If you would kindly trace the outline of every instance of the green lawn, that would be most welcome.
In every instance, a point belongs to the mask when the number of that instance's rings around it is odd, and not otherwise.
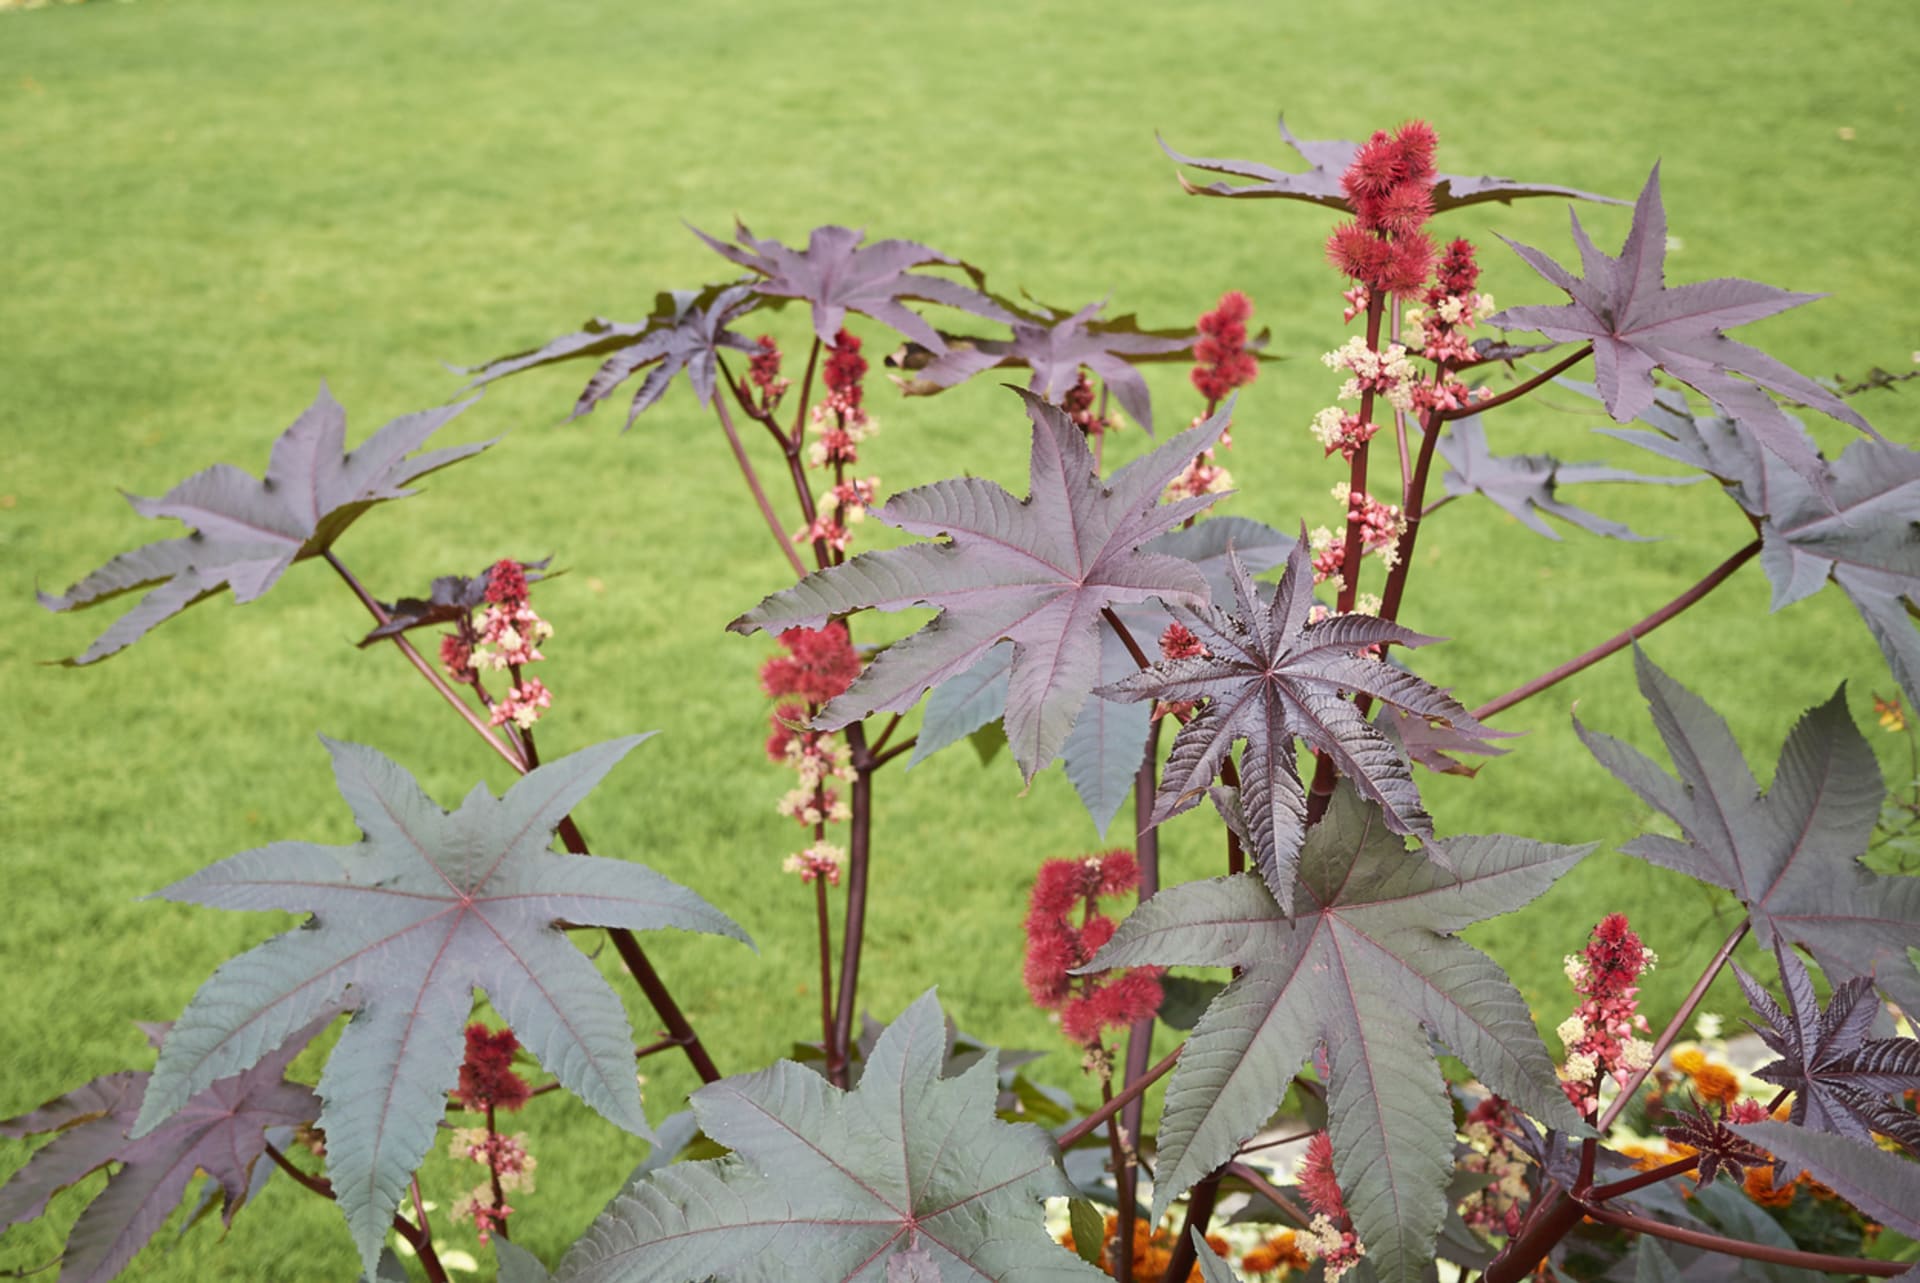
[[[1071,306],[1105,295],[1151,324],[1186,323],[1228,287],[1247,290],[1284,356],[1241,400],[1230,466],[1241,492],[1220,508],[1289,529],[1337,517],[1307,422],[1338,385],[1314,358],[1342,340],[1340,285],[1318,252],[1329,217],[1297,204],[1186,199],[1152,133],[1191,153],[1285,161],[1271,123],[1280,108],[1303,137],[1351,137],[1421,114],[1440,130],[1443,170],[1502,173],[1632,197],[1659,159],[1674,244],[1670,281],[1744,276],[1833,296],[1739,334],[1811,375],[1906,367],[1916,346],[1912,88],[1920,31],[1908,4],[1696,4],[1653,9],[1526,7],[1457,17],[1381,4],[928,6],[266,3],[138,1],[0,14],[0,584],[19,613],[0,637],[10,704],[0,808],[9,882],[5,1114],[149,1056],[132,1020],[173,1017],[214,965],[290,922],[136,900],[219,857],[278,839],[352,839],[315,732],[378,745],[445,801],[507,776],[390,650],[352,648],[366,621],[338,581],[308,562],[255,606],[210,601],[92,670],[41,666],[83,648],[118,608],[53,618],[30,606],[119,551],[165,533],[118,504],[113,487],[148,495],[215,460],[259,470],[269,442],[328,380],[359,435],[459,390],[444,368],[532,345],[593,315],[637,319],[657,291],[726,275],[680,220],[723,234],[733,216],[790,243],[826,221],[924,241],[987,268],[997,286]],[[660,728],[583,810],[598,851],[645,860],[733,912],[761,949],[684,936],[648,945],[726,1070],[754,1068],[815,1031],[810,899],[776,870],[794,832],[771,808],[787,782],[760,754],[766,708],[754,675],[772,645],[720,631],[784,575],[712,423],[683,387],[623,438],[616,409],[556,428],[587,371],[571,368],[498,385],[448,430],[449,440],[506,439],[354,529],[339,551],[382,597],[506,556],[553,556],[572,573],[539,590],[555,708],[540,730],[548,756],[633,730]],[[984,771],[960,748],[880,782],[866,1002],[888,1016],[933,983],[964,1029],[1013,1046],[1062,1047],[1020,990],[1020,915],[1035,862],[1100,844],[1057,768],[1025,795],[1004,756]],[[1535,908],[1480,932],[1552,1027],[1571,1003],[1558,963],[1603,912],[1626,909],[1663,960],[1647,997],[1661,1019],[1732,924],[1724,899],[1616,854],[1648,817],[1576,743],[1567,714],[1648,748],[1657,740],[1622,658],[1503,716],[1529,736],[1473,780],[1427,779],[1442,832],[1506,831],[1602,847]],[[1480,703],[1670,599],[1749,537],[1732,504],[1700,488],[1596,489],[1585,502],[1663,543],[1543,542],[1482,504],[1454,504],[1423,538],[1405,621],[1456,640],[1420,654],[1422,672]],[[1865,629],[1835,589],[1772,617],[1757,565],[1649,642],[1653,658],[1724,711],[1764,780],[1791,721],[1844,680],[1857,720],[1892,683]],[[1021,486],[1026,420],[993,379],[932,400],[893,401],[875,373],[879,436],[866,456],[889,490],[967,470]],[[136,1267],[151,1280],[348,1278],[354,1256],[335,1213],[282,1180],[231,1231],[162,1237]],[[552,1260],[645,1150],[556,1095],[525,1115],[541,1175],[515,1236]],[[1571,260],[1561,202],[1469,208],[1439,225],[1483,245],[1484,286],[1506,303],[1561,301],[1492,237],[1494,230]],[[1497,447],[1662,466],[1585,430],[1578,399],[1556,392],[1491,421]],[[1166,831],[1171,879],[1218,871],[1219,825],[1198,811]],[[55,1254],[82,1194],[0,1243],[0,1268],[31,1268]],[[1892,439],[1920,441],[1913,391],[1869,393],[1856,403]],[[692,1076],[666,1057],[649,1063],[651,1112],[675,1110]],[[1164,423],[1193,412],[1180,368],[1152,369]],[[438,1157],[423,1180],[443,1209],[472,1174]],[[1625,209],[1582,212],[1602,248],[1618,247]],[[808,322],[793,308],[766,322],[794,350]],[[1040,1072],[1087,1094],[1065,1051]],[[1848,430],[1811,424],[1831,451]]]

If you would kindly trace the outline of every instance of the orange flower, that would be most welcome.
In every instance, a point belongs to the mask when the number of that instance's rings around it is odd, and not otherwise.
[[[1705,1067],[1707,1062],[1704,1053],[1696,1048],[1687,1048],[1673,1053],[1672,1060],[1675,1068],[1691,1077]]]
[[[1294,1268],[1307,1269],[1311,1264],[1311,1260],[1300,1251],[1293,1231],[1282,1231],[1250,1250],[1240,1261],[1241,1272],[1248,1274],[1266,1274]]]
[[[1754,1201],[1764,1206],[1786,1206],[1792,1203],[1796,1189],[1796,1183],[1790,1183],[1776,1190],[1774,1186],[1774,1169],[1771,1165],[1748,1167],[1743,1185],[1747,1193]]]
[[[1726,1066],[1708,1063],[1691,1075],[1694,1086],[1703,1099],[1728,1106],[1740,1096],[1740,1085],[1737,1075]]]

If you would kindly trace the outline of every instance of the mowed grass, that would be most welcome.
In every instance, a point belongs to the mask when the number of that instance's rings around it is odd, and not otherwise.
[[[679,221],[724,234],[736,212],[759,234],[794,242],[825,221],[921,240],[987,268],[996,284],[1071,307],[1104,295],[1152,325],[1187,322],[1228,287],[1249,291],[1282,356],[1239,403],[1230,511],[1289,529],[1337,519],[1306,423],[1337,385],[1314,357],[1342,341],[1337,281],[1318,252],[1330,219],[1306,206],[1184,198],[1152,132],[1191,152],[1288,163],[1270,123],[1279,108],[1303,137],[1351,137],[1421,114],[1440,130],[1445,170],[1509,174],[1631,197],[1660,159],[1674,244],[1670,282],[1734,275],[1834,296],[1739,334],[1810,374],[1905,368],[1915,346],[1912,71],[1920,39],[1908,6],[1702,3],[1636,16],[1603,7],[1416,17],[1391,6],[875,6],[136,3],[0,17],[0,581],[16,613],[0,639],[11,713],[0,750],[7,884],[6,1114],[150,1057],[131,1021],[173,1017],[215,965],[295,921],[137,900],[220,857],[278,839],[353,840],[315,732],[378,746],[445,802],[510,778],[389,648],[354,649],[367,621],[321,564],[300,565],[261,603],[205,602],[114,660],[80,672],[41,663],[82,649],[118,608],[52,618],[28,603],[161,531],[119,505],[113,487],[147,495],[216,460],[260,470],[270,441],[328,380],[359,438],[390,418],[455,396],[461,381],[441,368],[529,346],[595,315],[636,319],[658,291],[729,274]],[[553,556],[571,572],[536,595],[557,630],[542,675],[557,696],[540,736],[548,757],[633,730],[658,729],[582,810],[598,852],[643,860],[726,907],[760,947],[668,934],[647,946],[726,1070],[756,1068],[817,1031],[810,899],[776,868],[796,834],[771,808],[787,782],[760,754],[767,708],[754,676],[772,645],[720,631],[785,574],[712,424],[682,387],[625,437],[615,408],[562,428],[583,367],[499,385],[446,431],[449,440],[505,439],[354,528],[339,552],[382,597],[506,556]],[[1039,1073],[1088,1097],[1075,1060],[1020,990],[1020,916],[1035,863],[1102,845],[1056,768],[1024,795],[1005,756],[983,771],[964,747],[880,780],[864,1006],[888,1017],[933,983],[962,1028],[995,1042],[1057,1050]],[[1600,848],[1535,907],[1477,930],[1551,1027],[1571,1003],[1558,964],[1603,912],[1626,910],[1662,957],[1647,1004],[1662,1019],[1734,922],[1725,898],[1616,853],[1650,818],[1577,744],[1567,715],[1658,751],[1624,656],[1500,718],[1528,736],[1473,780],[1425,778],[1443,833],[1505,831]],[[1597,489],[1575,498],[1663,542],[1541,541],[1478,501],[1453,504],[1423,538],[1405,620],[1452,641],[1417,655],[1419,669],[1476,704],[1595,642],[1683,590],[1750,536],[1732,504],[1707,487]],[[1724,712],[1764,781],[1792,720],[1844,681],[1856,720],[1891,682],[1867,633],[1835,589],[1772,617],[1757,565],[1649,641],[1649,654]],[[1023,487],[1026,420],[992,378],[937,399],[893,401],[876,369],[871,393],[884,428],[862,461],[890,489],[967,471]],[[279,1180],[230,1233],[165,1234],[135,1267],[151,1280],[347,1278],[354,1256],[335,1212]],[[646,1149],[554,1095],[519,1120],[542,1164],[515,1237],[554,1260]],[[1561,201],[1470,208],[1439,225],[1482,244],[1486,286],[1504,303],[1561,301],[1491,237],[1495,230],[1572,261]],[[1491,420],[1494,445],[1664,470],[1654,459],[1590,433],[1592,407],[1556,391]],[[28,1268],[52,1257],[98,1177],[0,1244],[0,1268]],[[1169,879],[1219,871],[1220,827],[1200,812],[1167,826]],[[1910,390],[1857,401],[1890,438],[1920,440]],[[679,1108],[694,1079],[665,1056],[646,1063],[653,1116]],[[1181,370],[1151,371],[1163,426],[1193,412]],[[443,1210],[477,1175],[438,1156],[422,1181]],[[1602,248],[1619,246],[1626,209],[1581,211]],[[803,352],[803,308],[763,323]],[[863,639],[897,636],[915,620],[861,622]],[[1831,451],[1848,430],[1810,424]],[[857,320],[877,356],[892,340]]]

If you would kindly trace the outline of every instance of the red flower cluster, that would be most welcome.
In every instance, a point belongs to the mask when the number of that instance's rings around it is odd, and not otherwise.
[[[772,335],[762,335],[756,340],[757,350],[751,358],[748,379],[740,386],[742,395],[751,399],[753,389],[759,389],[762,411],[770,411],[789,387],[789,381],[781,376],[782,355]]]
[[[1194,387],[1208,400],[1210,408],[1234,389],[1250,384],[1258,375],[1258,361],[1245,348],[1247,334],[1246,323],[1251,314],[1252,304],[1240,291],[1228,291],[1220,299],[1215,309],[1200,316],[1197,325],[1201,337],[1195,345],[1196,364],[1190,375]]]
[[[1072,421],[1088,436],[1097,436],[1116,424],[1114,416],[1103,416],[1096,412],[1093,386],[1083,367],[1077,374],[1076,383],[1062,396],[1061,407]]]
[[[1097,910],[1099,898],[1122,895],[1137,888],[1140,870],[1131,851],[1118,850],[1079,860],[1048,860],[1041,865],[1032,894],[1026,925],[1028,944],[1024,977],[1031,996],[1041,1009],[1060,1012],[1063,1032],[1073,1041],[1089,1048],[1098,1042],[1103,1029],[1125,1027],[1156,1012],[1162,999],[1158,968],[1139,968],[1093,977],[1073,977],[1071,970],[1088,962],[1113,935],[1117,923]],[[1071,919],[1076,907],[1082,911],[1078,927]]]
[[[1365,1253],[1353,1229],[1333,1168],[1330,1135],[1320,1130],[1310,1141],[1299,1175],[1299,1185],[1315,1215],[1307,1237],[1311,1253],[1323,1263],[1328,1280],[1336,1280],[1355,1266]]]
[[[476,1021],[467,1027],[465,1059],[461,1067],[455,1097],[463,1108],[480,1111],[492,1108],[517,1111],[530,1096],[530,1086],[512,1068],[513,1057],[520,1045],[510,1029],[495,1031]]]
[[[1422,290],[1434,262],[1434,245],[1422,229],[1432,213],[1433,158],[1438,138],[1425,121],[1409,121],[1391,136],[1379,131],[1360,148],[1341,182],[1357,218],[1336,228],[1327,242],[1327,255],[1336,268],[1372,290],[1407,295]]]
[[[868,363],[860,354],[862,341],[843,328],[836,333],[830,355],[823,371],[823,382],[830,393],[838,394],[848,407],[859,407],[863,397],[863,379],[868,369]]]
[[[485,598],[490,603],[516,608],[526,604],[528,597],[528,586],[523,569],[519,563],[511,559],[502,559],[489,569]]]
[[[1655,964],[1655,954],[1646,948],[1621,913],[1609,914],[1594,928],[1584,953],[1566,958],[1566,974],[1585,999],[1557,1031],[1569,1056],[1560,1071],[1561,1085],[1570,1101],[1588,1115],[1597,1111],[1599,1083],[1609,1077],[1624,1087],[1633,1075],[1649,1067],[1653,1048],[1633,1034],[1648,1031],[1647,1020],[1637,1009],[1637,980]]]
[[[1164,630],[1159,640],[1160,649],[1164,657],[1169,660],[1199,657],[1207,654],[1205,646],[1193,632],[1178,622],[1174,622]]]
[[[773,698],[795,695],[814,705],[823,705],[846,690],[860,672],[860,662],[852,647],[846,625],[835,621],[818,630],[796,628],[781,632],[778,641],[790,653],[766,660],[759,672],[765,693]]]

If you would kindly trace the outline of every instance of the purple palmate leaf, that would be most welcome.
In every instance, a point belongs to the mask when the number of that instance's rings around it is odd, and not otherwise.
[[[1699,481],[1698,477],[1666,477],[1641,474],[1594,463],[1565,463],[1550,455],[1493,455],[1488,447],[1480,418],[1473,416],[1455,422],[1437,444],[1440,455],[1451,465],[1443,481],[1449,496],[1479,492],[1534,533],[1557,541],[1561,537],[1541,516],[1552,515],[1599,536],[1631,541],[1647,540],[1623,524],[1610,521],[1568,503],[1559,496],[1560,485],[1602,482],[1685,485]]]
[[[723,1159],[663,1166],[625,1189],[567,1254],[556,1275],[560,1283],[692,1283],[697,1280],[833,1280],[837,1283],[891,1283],[924,1278],[1020,1281],[1024,1283],[1092,1283],[1104,1276],[1050,1239],[1040,1217],[1040,1199],[1073,1193],[1050,1138],[1033,1126],[1002,1123],[994,1115],[997,1081],[991,1054],[954,1078],[941,1078],[947,1043],[944,1015],[931,991],[909,1007],[878,1040],[857,1089],[845,1093],[791,1060],[709,1085],[691,1095],[692,1106],[705,1133],[733,1152]]]
[[[1359,144],[1345,140],[1301,140],[1292,134],[1281,115],[1277,123],[1284,144],[1309,163],[1306,171],[1286,171],[1260,162],[1192,157],[1176,152],[1161,139],[1160,148],[1174,161],[1207,171],[1254,179],[1254,183],[1240,187],[1219,181],[1199,188],[1181,178],[1182,187],[1190,194],[1207,196],[1293,199],[1350,212],[1351,206],[1339,180],[1359,150]],[[1442,172],[1436,176],[1432,195],[1434,212],[1492,201],[1511,203],[1513,199],[1537,196],[1567,197],[1611,204],[1624,204],[1616,199],[1557,185],[1532,183],[1491,176],[1472,177]]]
[[[1239,798],[1257,867],[1284,909],[1291,910],[1295,865],[1306,830],[1306,794],[1295,763],[1296,738],[1329,755],[1362,795],[1381,806],[1392,831],[1430,839],[1433,831],[1403,752],[1357,709],[1347,694],[1364,693],[1416,715],[1470,730],[1478,725],[1459,702],[1408,671],[1360,654],[1370,646],[1389,643],[1412,647],[1438,640],[1371,616],[1346,614],[1311,623],[1313,575],[1304,534],[1290,552],[1286,570],[1270,604],[1262,600],[1250,577],[1230,552],[1235,609],[1169,603],[1173,614],[1207,649],[1201,656],[1163,661],[1099,690],[1106,699],[1207,701],[1175,738],[1155,801],[1154,822],[1162,822],[1205,797],[1238,739],[1247,741],[1239,766]]]
[[[1820,1010],[1810,975],[1797,956],[1776,936],[1773,946],[1787,1000],[1784,1011],[1755,979],[1735,966],[1736,975],[1754,1012],[1762,1019],[1754,1028],[1779,1059],[1757,1068],[1755,1076],[1793,1092],[1791,1121],[1796,1125],[1872,1143],[1874,1133],[1884,1134],[1920,1156],[1920,1115],[1887,1099],[1890,1094],[1920,1090],[1920,1039],[1867,1037],[1880,1009],[1870,979],[1856,977],[1834,987],[1826,1010]]]
[[[111,1163],[119,1165],[74,1224],[61,1259],[61,1277],[71,1283],[100,1283],[119,1274],[172,1213],[197,1172],[204,1171],[222,1198],[222,1221],[229,1226],[252,1190],[254,1168],[264,1154],[268,1129],[311,1123],[320,1112],[320,1103],[309,1086],[284,1080],[285,1068],[332,1016],[322,1015],[248,1070],[216,1081],[194,1096],[162,1126],[135,1140],[127,1137],[149,1085],[149,1073],[127,1071],[98,1078],[26,1115],[0,1122],[0,1136],[17,1137],[49,1132],[58,1134],[0,1189],[0,1229],[43,1214],[52,1195]]]
[[[255,1064],[319,1012],[355,1011],[319,1082],[332,1186],[370,1272],[408,1179],[431,1146],[461,1063],[465,1027],[476,986],[558,1080],[611,1121],[641,1136],[650,1136],[634,1076],[632,1032],[620,1001],[593,965],[556,927],[561,923],[648,929],[671,927],[745,938],[739,927],[695,894],[642,866],[618,860],[558,854],[549,849],[558,824],[645,735],[591,747],[530,772],[498,800],[478,785],[452,814],[433,803],[404,769],[370,748],[328,741],[338,785],[365,837],[351,848],[285,841],[230,857],[156,894],[164,898],[231,909],[309,912],[311,921],[221,966],[194,996],[165,1042],[135,1128],[136,1136],[160,1126],[210,1082]]]
[[[1151,436],[1153,428],[1150,393],[1135,365],[1147,361],[1176,361],[1188,356],[1199,336],[1193,329],[1149,331],[1141,329],[1132,314],[1104,322],[1096,319],[1106,302],[1099,300],[1070,315],[1044,306],[1036,316],[1014,316],[1012,340],[971,339],[954,341],[945,354],[930,361],[905,388],[911,395],[943,391],[987,370],[1007,366],[1026,366],[1033,372],[1028,387],[1046,401],[1057,404],[1075,384],[1082,366],[1103,380],[1112,391],[1124,411]],[[1265,333],[1249,343],[1250,348],[1264,347]]]
[[[1575,729],[1594,756],[1647,804],[1677,822],[1684,837],[1642,836],[1620,848],[1629,854],[1731,891],[1747,909],[1758,943],[1770,948],[1779,940],[1807,948],[1835,983],[1866,977],[1903,1009],[1920,1011],[1920,979],[1905,951],[1920,935],[1920,877],[1881,876],[1859,863],[1877,819],[1884,791],[1878,761],[1846,712],[1844,689],[1802,717],[1786,739],[1770,790],[1763,794],[1725,722],[1710,706],[1664,673],[1636,648],[1638,683],[1675,765],[1676,779],[1632,746],[1575,722]]]
[[[983,279],[977,270],[959,260],[912,241],[889,239],[862,246],[865,231],[833,225],[814,228],[805,251],[753,236],[744,224],[736,222],[735,245],[721,241],[696,228],[690,229],[720,255],[764,277],[750,287],[763,297],[803,299],[811,304],[814,330],[819,340],[831,348],[849,310],[867,315],[939,354],[946,351],[945,341],[923,318],[900,302],[904,299],[930,301],[1011,325],[1015,317],[985,293],[945,278],[909,270],[931,264],[961,267],[978,287]]]
[[[1723,1173],[1737,1183],[1743,1181],[1747,1167],[1766,1165],[1767,1156],[1750,1143],[1729,1129],[1724,1120],[1707,1115],[1696,1100],[1680,1111],[1681,1122],[1663,1129],[1663,1135],[1670,1142],[1686,1146],[1697,1154],[1698,1185],[1710,1185]]]
[[[717,352],[723,347],[751,353],[756,344],[727,328],[759,305],[752,285],[732,284],[691,291],[661,292],[650,315],[639,323],[615,323],[596,317],[574,334],[564,335],[536,348],[466,369],[475,387],[530,369],[570,360],[599,358],[602,363],[578,397],[570,417],[576,419],[590,411],[639,370],[649,370],[634,394],[623,432],[660,399],[676,376],[684,371],[702,406],[709,405],[716,388]]]
[[[1322,1050],[1327,1062],[1327,1108],[1336,1175],[1370,1261],[1387,1283],[1420,1279],[1446,1214],[1456,1139],[1432,1038],[1460,1057],[1487,1086],[1556,1130],[1585,1132],[1560,1088],[1526,1002],[1495,963],[1456,936],[1465,926],[1519,908],[1543,893],[1591,848],[1554,846],[1509,836],[1463,836],[1429,843],[1447,867],[1408,849],[1388,828],[1381,811],[1342,782],[1299,855],[1288,914],[1259,877],[1246,874],[1164,888],[1127,918],[1086,970],[1146,965],[1232,967],[1239,970],[1197,1023],[1171,1080],[1159,1132],[1153,1215],[1238,1151],[1272,1117],[1302,1064]]]
[[[1777,610],[1810,595],[1830,580],[1844,591],[1875,638],[1897,682],[1920,705],[1920,633],[1913,621],[1920,612],[1920,451],[1884,441],[1853,441],[1837,460],[1825,463],[1825,484],[1819,492],[1774,455],[1755,446],[1733,420],[1693,416],[1681,395],[1663,391],[1639,417],[1658,431],[1607,430],[1612,435],[1715,476],[1748,514],[1759,521],[1763,544],[1760,560],[1772,586],[1772,606]],[[1793,425],[1808,452],[1817,448],[1798,423]]]
[[[160,498],[127,497],[143,517],[177,519],[193,530],[188,536],[152,543],[113,558],[59,595],[38,593],[39,604],[55,612],[88,607],[137,588],[153,589],[69,664],[86,665],[118,652],[185,608],[230,587],[242,604],[260,598],[294,562],[323,554],[363,512],[376,504],[415,493],[402,488],[436,470],[486,449],[491,442],[412,453],[472,401],[397,418],[350,452],[345,449],[345,413],[323,384],[315,401],[275,441],[263,480],[227,464],[214,465],[180,482]]]
[[[1164,487],[1220,435],[1230,418],[1232,405],[1101,481],[1083,433],[1059,409],[1022,390],[1033,428],[1029,498],[1019,501],[993,481],[967,476],[899,492],[873,513],[880,520],[910,533],[950,539],[867,553],[820,571],[770,597],[728,625],[736,633],[819,627],[830,617],[869,607],[888,611],[928,606],[942,612],[921,631],[883,651],[846,692],[825,706],[814,725],[834,730],[876,710],[906,711],[925,691],[973,668],[1002,638],[1014,643],[1004,723],[1014,756],[1028,781],[1058,755],[1100,674],[1102,610],[1156,598],[1168,603],[1203,604],[1207,593],[1206,577],[1188,560],[1142,549],[1144,544],[1202,511],[1219,496],[1205,495],[1159,504]]]
[[[1920,1165],[1850,1138],[1825,1134],[1778,1121],[1740,1125],[1736,1131],[1777,1158],[1776,1180],[1790,1179],[1800,1170],[1810,1170],[1818,1180],[1843,1197],[1869,1219],[1912,1237],[1920,1237]],[[1914,1270],[1900,1278],[1914,1280]]]
[[[1759,441],[1817,487],[1825,487],[1820,459],[1797,426],[1766,393],[1769,389],[1877,437],[1869,423],[1835,394],[1764,353],[1725,337],[1724,331],[1820,298],[1732,277],[1668,287],[1663,278],[1668,235],[1656,163],[1637,202],[1631,227],[1618,257],[1599,252],[1571,211],[1572,231],[1581,254],[1585,278],[1575,277],[1539,251],[1512,241],[1507,242],[1531,267],[1570,296],[1568,305],[1511,307],[1492,318],[1494,325],[1538,331],[1555,340],[1591,342],[1594,350],[1596,386],[1614,420],[1626,423],[1654,401],[1653,369],[1660,368],[1713,399]]]

